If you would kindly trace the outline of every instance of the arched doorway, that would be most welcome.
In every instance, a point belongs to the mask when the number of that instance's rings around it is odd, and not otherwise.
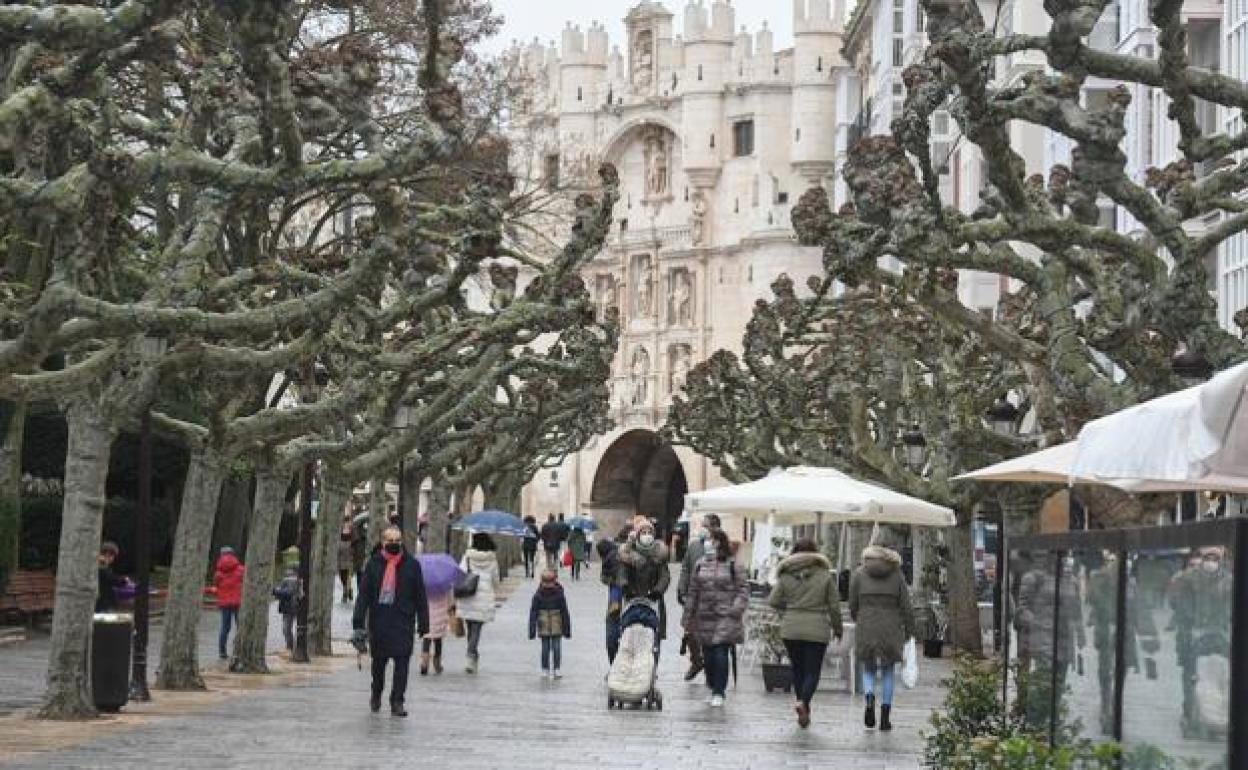
[[[622,434],[605,452],[596,470],[591,493],[591,507],[604,515],[608,535],[612,534],[632,515],[639,513],[652,517],[658,522],[661,536],[666,539],[683,509],[684,496],[689,489],[683,468],[672,446],[651,430],[635,429]]]

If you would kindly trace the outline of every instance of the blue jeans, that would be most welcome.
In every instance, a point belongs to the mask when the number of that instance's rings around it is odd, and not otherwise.
[[[224,658],[228,658],[227,649],[227,641],[233,622],[237,619],[238,611],[238,607],[220,607],[221,623],[219,637],[219,657]]]
[[[541,636],[541,666],[544,671],[551,669],[552,658],[553,656],[553,668],[557,670],[561,668],[561,637],[557,636]]]
[[[891,705],[893,698],[895,665],[886,665],[876,666],[872,664],[865,664],[863,672],[863,686],[865,694],[876,694],[881,705]],[[878,676],[881,692],[876,692],[875,680]]]
[[[702,647],[707,684],[713,695],[724,696],[727,686],[729,677],[731,644],[719,644],[717,645],[706,645]]]

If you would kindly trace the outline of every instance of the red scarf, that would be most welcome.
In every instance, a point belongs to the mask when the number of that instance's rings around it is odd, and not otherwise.
[[[397,569],[403,554],[401,550],[398,554],[390,554],[382,548],[381,554],[386,561],[386,565],[380,589],[378,600],[378,604],[391,605],[395,603],[397,582]]]

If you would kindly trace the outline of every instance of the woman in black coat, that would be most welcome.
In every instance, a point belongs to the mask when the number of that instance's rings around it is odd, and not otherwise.
[[[372,693],[369,706],[373,712],[379,712],[387,660],[394,659],[394,670],[390,701],[393,716],[405,716],[404,699],[411,656],[413,652],[415,635],[427,635],[429,628],[428,606],[419,562],[403,548],[401,531],[396,527],[389,527],[382,533],[382,548],[372,553],[364,568],[353,617],[356,641],[361,638],[366,629],[372,661]],[[393,564],[393,583],[388,585],[386,577]]]

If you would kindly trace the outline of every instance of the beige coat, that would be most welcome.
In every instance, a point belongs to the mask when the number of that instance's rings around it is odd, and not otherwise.
[[[469,549],[461,561],[461,569],[478,575],[478,586],[474,596],[456,599],[457,613],[464,621],[492,622],[495,615],[496,585],[499,578],[498,562],[494,552]]]

